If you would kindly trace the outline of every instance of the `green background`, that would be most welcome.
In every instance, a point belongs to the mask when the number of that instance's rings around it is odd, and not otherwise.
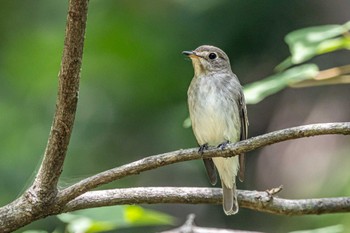
[[[271,75],[275,66],[290,54],[283,38],[290,31],[305,27],[326,24],[342,24],[349,20],[350,4],[347,0],[325,1],[287,1],[269,0],[263,1],[195,0],[147,1],[125,0],[90,0],[77,116],[60,186],[64,187],[90,175],[154,154],[197,146],[191,130],[181,127],[188,115],[186,91],[193,75],[192,64],[180,53],[203,44],[211,44],[222,48],[230,57],[233,70],[244,85]],[[55,107],[58,74],[63,45],[67,5],[66,1],[13,1],[2,1],[0,11],[0,157],[0,204],[4,205],[15,199],[29,186],[40,163],[45,147]],[[316,138],[297,140],[283,143],[252,152],[247,155],[246,182],[238,184],[239,189],[264,190],[282,185],[284,189],[279,195],[286,198],[332,197],[350,195],[349,156],[349,138],[342,136],[324,136]],[[349,97],[350,89],[348,85],[339,85],[297,89],[287,89],[255,105],[248,105],[250,137],[274,130],[310,123],[345,121],[350,119]],[[238,215],[230,217],[224,215],[221,206],[201,205],[172,205],[143,206],[176,216],[180,225],[189,213],[196,213],[196,223],[201,226],[276,232],[285,232],[322,227],[339,224],[350,230],[350,216],[345,214],[295,217],[278,216],[242,209]],[[201,161],[192,161],[168,166],[123,179],[102,188],[155,186],[210,186]],[[345,65],[350,61],[349,51],[340,51],[332,54],[318,57],[313,60],[322,69]],[[57,218],[51,217],[29,225],[26,229],[44,229],[50,231],[63,226]],[[124,229],[114,232],[153,232],[171,228],[171,226]]]

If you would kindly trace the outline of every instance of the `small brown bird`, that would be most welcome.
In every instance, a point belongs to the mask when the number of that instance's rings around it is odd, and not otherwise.
[[[228,56],[220,49],[216,47],[207,45],[203,45],[192,51],[185,51],[182,53],[191,58],[194,69],[194,76],[188,90],[188,102],[191,121],[194,134],[200,147],[199,152],[201,153],[210,146],[215,146],[224,149],[228,142],[236,142],[247,138],[248,121],[245,100],[241,85],[235,74],[232,72]],[[217,181],[215,166],[218,171],[223,189],[223,208],[226,215],[236,214],[239,209],[237,200],[236,185],[236,177],[239,170],[239,179],[243,182],[244,176],[244,154],[228,158],[222,158],[218,157],[210,159],[203,159],[211,184],[215,185]]]

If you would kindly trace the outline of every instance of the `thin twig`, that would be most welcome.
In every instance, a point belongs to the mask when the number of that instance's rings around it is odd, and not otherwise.
[[[264,146],[288,140],[319,135],[332,134],[341,134],[346,135],[350,134],[350,122],[344,122],[342,123],[329,123],[308,125],[295,127],[281,130],[255,137],[236,143],[227,145],[225,150],[215,148],[204,152],[202,156],[197,153],[198,149],[195,148],[183,150],[179,150],[158,155],[150,156],[140,160],[115,168],[102,172],[81,181],[63,190],[59,194],[59,198],[58,203],[66,203],[78,196],[99,186],[121,178],[159,167],[179,162],[203,158],[216,157],[226,157],[251,151]]]

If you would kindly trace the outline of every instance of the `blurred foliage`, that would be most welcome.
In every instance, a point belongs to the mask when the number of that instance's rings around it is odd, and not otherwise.
[[[301,81],[313,78],[317,75],[318,71],[317,65],[313,64],[307,64],[303,65],[297,66],[277,74],[276,74],[255,82],[244,86],[244,91],[246,98],[247,104],[256,104],[258,103],[267,97],[280,91],[287,87],[291,84],[300,82]]]
[[[315,27],[310,27],[294,31],[286,35],[285,40],[289,46],[291,56],[286,59],[275,68],[278,73],[253,83],[245,85],[244,90],[247,104],[256,104],[268,96],[282,90],[292,84],[296,84],[299,82],[310,79],[314,79],[319,72],[318,66],[315,64],[307,64],[289,68],[293,65],[296,65],[307,61],[317,56],[328,53],[344,49],[350,49],[350,21],[342,25],[327,25]]]
[[[276,70],[284,70],[292,65],[299,64],[308,60],[316,56],[342,49],[350,49],[350,21],[342,25],[328,25],[313,27],[306,28],[294,31],[288,34],[285,38],[286,43],[289,45],[291,56],[284,61],[276,67]]]
[[[104,232],[119,229],[124,229],[130,227],[150,226],[161,225],[175,225],[175,218],[169,215],[154,210],[150,210],[137,206],[122,206],[116,206],[95,208],[76,211],[72,213],[64,213],[57,216],[58,219],[66,225],[64,230],[55,229],[52,233],[93,233]],[[29,230],[24,233],[47,233],[47,231],[37,230]]]
[[[77,211],[73,213],[68,213],[62,214],[57,216],[61,221],[67,224],[66,232],[73,233],[94,233],[114,230],[115,229],[122,228],[139,226],[156,225],[174,225],[174,218],[158,211],[150,210],[145,209],[139,206],[113,206],[111,207],[106,207]]]
[[[327,99],[336,99],[341,107],[349,91],[345,87],[293,90],[292,98],[285,97],[290,89],[281,91],[290,80],[300,80],[308,77],[319,69],[348,64],[348,55],[343,53],[327,53],[334,49],[345,48],[347,35],[339,32],[350,24],[340,25],[348,20],[348,2],[334,1],[282,1],[274,0],[262,1],[196,0],[192,1],[176,0],[165,1],[157,0],[144,1],[130,0],[90,1],[77,116],[60,184],[63,188],[86,176],[139,159],[145,156],[197,145],[191,131],[180,126],[187,115],[186,91],[193,74],[191,64],[182,57],[181,51],[193,49],[202,44],[213,44],[225,50],[231,59],[233,69],[243,84],[250,83],[245,90],[252,92],[252,104],[277,91],[274,95],[259,104],[249,106],[250,135],[263,134],[275,119],[275,114],[286,101],[292,106],[299,97],[307,110],[288,114],[284,121],[289,124],[301,124],[325,93],[331,93]],[[0,173],[0,203],[4,205],[15,199],[31,182],[43,154],[55,107],[58,74],[63,45],[67,3],[63,1],[13,1],[3,1],[0,10],[0,29],[2,33],[0,47],[0,152],[1,156]],[[229,218],[223,215],[221,207],[208,205],[152,205],[144,209],[134,208],[132,216],[145,216],[129,225],[150,221],[155,215],[158,220],[173,221],[161,214],[146,215],[152,209],[174,216],[182,222],[190,212],[196,213],[198,224],[239,229],[278,232],[306,229],[311,229],[340,224],[346,229],[350,228],[348,215],[310,216],[295,218],[273,216],[242,209],[239,215]],[[103,187],[108,188],[146,186],[209,186],[201,161],[192,161],[158,169],[123,179]],[[271,70],[289,54],[282,38],[288,33],[297,29],[317,25],[324,25],[331,22],[338,25],[328,27],[330,34],[323,35],[328,43],[305,41],[298,37],[303,46],[315,46],[313,51],[292,49],[305,55],[297,55],[296,64],[293,51],[289,63],[271,76]],[[320,186],[311,196],[322,196],[326,190],[328,195],[350,195],[349,186],[340,186],[349,182],[346,170],[332,168],[324,171],[328,177],[336,177],[332,188],[324,189],[328,183]],[[62,232],[66,225],[54,217],[50,217],[34,223],[17,232],[22,232],[26,229],[43,229],[48,232]],[[257,189],[260,181],[257,175],[257,156],[248,156],[247,180],[240,189]],[[111,232],[156,232],[164,226],[149,227],[140,226]],[[349,149],[341,147],[333,155],[348,154]],[[311,52],[318,55],[307,64],[297,65],[309,60]],[[254,82],[263,82],[261,77],[269,77],[264,84],[253,86]],[[99,220],[108,220],[111,214]],[[271,186],[276,181],[271,178]],[[309,183],[313,188],[318,185]]]
[[[315,57],[326,53],[333,52],[344,49],[350,49],[350,21],[342,25],[327,25],[315,27],[309,27],[291,32],[286,35],[285,40],[289,46],[290,50],[291,56],[286,59],[274,69],[278,72],[270,76],[244,86],[244,92],[247,104],[256,104],[263,100],[267,97],[276,93],[293,84],[296,84],[303,81],[315,78],[319,72],[319,67],[315,64],[306,64],[300,65],[290,68],[292,65],[296,65],[307,61]],[[183,124],[184,128],[188,128],[192,125],[188,117]]]

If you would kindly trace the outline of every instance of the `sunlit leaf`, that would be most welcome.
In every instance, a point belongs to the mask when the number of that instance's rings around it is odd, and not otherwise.
[[[285,37],[285,41],[289,46],[291,54],[291,60],[292,64],[298,64],[306,61],[313,57],[327,52],[331,52],[340,49],[349,48],[349,38],[346,37],[334,39],[337,37],[343,36],[350,28],[350,22],[345,23],[347,24],[341,25],[328,25],[313,27],[306,28],[294,31],[290,33]]]
[[[174,220],[172,216],[156,211],[152,210],[148,210],[138,206],[113,206],[109,207],[105,207],[89,209],[85,210],[77,211],[73,213],[68,213],[62,214],[57,216],[61,221],[67,223],[67,228],[68,232],[77,233],[92,233],[108,231],[119,228],[128,227],[138,226],[143,225],[158,225],[173,224]]]
[[[67,223],[67,231],[74,233],[91,233],[107,231],[112,230],[124,225],[122,218],[123,214],[122,214],[124,210],[122,206],[115,206],[111,207],[107,207],[90,209],[85,210],[77,211],[73,213],[68,213],[62,214],[57,216],[61,221]]]
[[[296,83],[305,80],[313,78],[317,74],[319,70],[316,64],[306,64],[300,66],[294,67],[283,72],[268,77],[264,79],[244,86],[244,92],[247,104],[255,104],[261,101],[268,96],[272,95],[288,86],[290,84]]]
[[[125,216],[126,221],[132,223],[130,224],[139,225],[157,225],[174,224],[175,220],[175,218],[169,215],[162,213],[158,211],[150,210],[145,209],[139,206],[127,206],[126,208],[124,218]]]
[[[80,217],[80,216],[73,214],[68,213],[64,213],[56,216],[60,219],[58,220],[60,220],[65,223],[69,223]]]
[[[324,41],[319,44],[317,48],[317,52],[318,54],[322,54],[331,52],[342,49],[350,49],[350,38],[345,37],[341,37],[339,38],[331,39]]]
[[[81,233],[90,232],[90,229],[93,224],[93,221],[87,218],[81,217],[79,218],[77,218],[73,221],[68,224],[67,227],[68,232],[75,233]],[[107,228],[106,230],[108,230]]]
[[[342,25],[324,25],[322,26],[310,27],[301,29],[291,32],[290,33],[286,35],[285,40],[286,41],[288,45],[292,45],[298,42],[305,43],[316,43],[341,35],[348,30],[346,26]]]
[[[101,221],[82,216],[74,215],[75,217],[70,219],[72,220],[68,222],[67,223],[67,231],[73,233],[93,233],[107,231],[112,230],[117,228],[117,224],[114,223],[110,221]],[[72,215],[74,214],[69,214]]]

